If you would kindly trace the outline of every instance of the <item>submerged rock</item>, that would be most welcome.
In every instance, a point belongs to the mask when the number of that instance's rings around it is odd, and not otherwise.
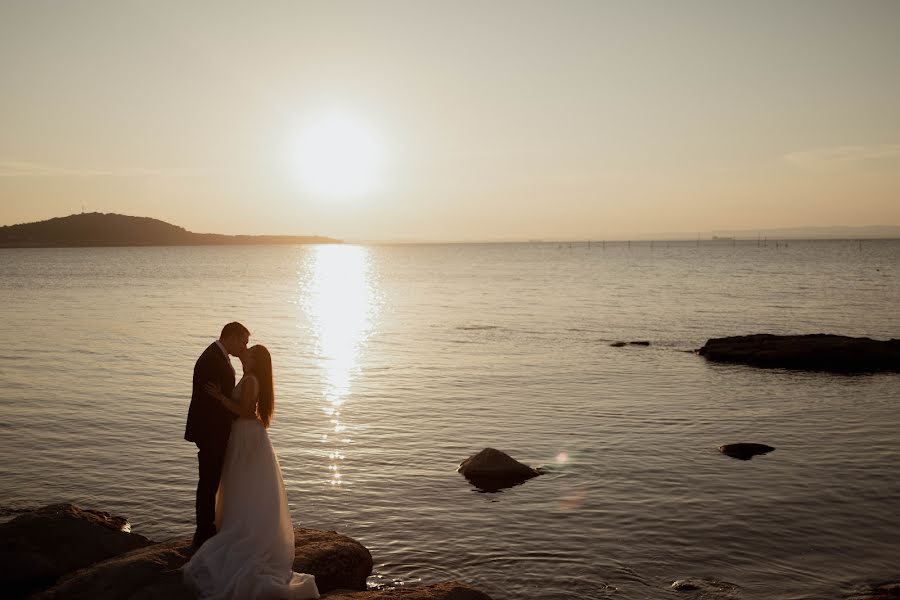
[[[447,582],[438,584],[422,586],[390,588],[361,592],[347,592],[339,590],[323,596],[323,600],[492,600],[488,595],[467,585],[457,582]]]
[[[5,597],[23,597],[31,592],[51,586],[63,575],[126,552],[153,544],[148,538],[125,531],[128,521],[104,512],[81,509],[71,504],[55,504],[21,514],[7,523],[0,524],[0,587]]]
[[[458,471],[481,490],[491,492],[523,483],[525,481],[540,474],[540,471],[532,467],[522,464],[503,452],[492,448],[487,448],[469,457],[460,464]]]
[[[701,588],[700,584],[690,579],[684,580],[678,580],[674,581],[671,585],[672,588],[679,591],[691,591],[696,590]]]
[[[190,536],[146,547],[105,561],[81,570],[63,579],[59,584],[34,599],[39,600],[132,598],[169,600],[194,599],[194,593],[183,583],[180,569],[190,558],[193,553]],[[371,574],[373,563],[371,555],[366,548],[354,540],[336,533],[295,527],[295,557],[292,570],[313,574],[320,592],[324,593],[335,589],[354,590],[366,590],[366,577]]]
[[[736,459],[745,460],[750,460],[753,456],[766,454],[775,450],[775,448],[767,445],[754,443],[736,443],[734,444],[726,444],[719,447],[721,453]]]
[[[704,595],[700,597],[721,596],[729,596],[738,590],[738,586],[732,583],[702,578],[685,578],[687,579],[677,580],[671,584],[671,588],[677,591],[695,591],[700,590]]]
[[[875,372],[879,371],[900,372],[900,340],[894,339],[887,341],[822,334],[785,336],[764,334],[709,339],[705,345],[696,352],[710,361],[739,363],[762,367],[774,367],[847,373],[852,372]]]

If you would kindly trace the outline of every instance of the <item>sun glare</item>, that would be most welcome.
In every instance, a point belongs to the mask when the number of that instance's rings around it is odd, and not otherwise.
[[[384,148],[375,134],[362,122],[347,114],[331,114],[312,121],[301,134],[299,146],[299,175],[302,183],[309,192],[317,196],[329,198],[345,198],[356,197],[373,191],[379,182],[384,159]]]

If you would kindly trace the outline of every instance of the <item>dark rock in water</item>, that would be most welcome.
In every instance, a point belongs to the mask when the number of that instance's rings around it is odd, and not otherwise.
[[[710,339],[697,353],[711,361],[740,363],[761,367],[774,367],[846,373],[887,371],[900,373],[900,340],[894,339],[887,341],[822,334],[786,336],[763,334]]]
[[[632,341],[628,343],[631,345],[640,346],[649,346],[651,342],[647,341]]]
[[[738,586],[732,583],[700,578],[686,578],[688,579],[676,580],[671,584],[671,588],[677,591],[695,591],[700,590],[703,598],[718,596],[724,594],[729,596],[738,590]]]
[[[775,450],[775,448],[767,445],[754,443],[736,443],[723,445],[718,448],[720,452],[731,457],[743,460],[750,460],[753,456],[766,454]]]
[[[503,452],[492,448],[485,449],[468,458],[461,463],[458,469],[468,480],[482,490],[491,492],[523,483],[525,481],[540,474],[538,470],[529,466],[522,464]]]
[[[32,592],[51,586],[63,575],[126,552],[153,544],[148,538],[125,531],[127,521],[104,512],[80,509],[70,504],[54,504],[22,514],[0,526],[0,589],[5,597],[23,597]]]
[[[54,587],[35,597],[34,600],[139,598],[143,600],[193,600],[195,594],[183,582],[180,569],[190,558],[193,553],[190,536],[149,546],[102,562],[76,572],[65,578]],[[373,561],[370,552],[356,541],[336,533],[295,527],[295,557],[292,570],[313,574],[321,594],[335,589],[351,590],[366,590],[366,577],[372,573]]]
[[[701,585],[694,581],[689,579],[684,580],[678,580],[674,581],[671,585],[672,588],[679,591],[691,591],[700,589]]]
[[[611,347],[623,347],[627,345],[626,342],[621,341],[617,341],[610,344]]]
[[[323,596],[323,600],[492,600],[488,595],[474,588],[458,582],[447,582],[438,584],[423,586],[388,588],[363,592],[346,592],[339,590]]]
[[[610,346],[615,347],[624,347],[628,345],[635,346],[649,346],[651,342],[647,341],[633,341],[627,342],[621,341],[617,341],[610,344]]]
[[[900,583],[887,583],[869,587],[864,591],[853,596],[851,600],[895,600],[900,599]]]

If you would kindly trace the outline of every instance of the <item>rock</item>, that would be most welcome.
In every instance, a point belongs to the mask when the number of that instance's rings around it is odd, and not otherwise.
[[[615,347],[624,347],[628,345],[637,346],[649,346],[651,342],[647,341],[633,341],[627,342],[621,341],[617,341],[610,344],[610,346]]]
[[[895,600],[900,599],[900,582],[896,583],[887,583],[869,587],[864,591],[853,596],[851,600]]]
[[[651,342],[647,341],[632,341],[628,343],[631,345],[640,346],[649,346]]]
[[[323,600],[492,600],[488,595],[474,588],[458,582],[445,582],[439,584],[423,586],[388,588],[363,592],[347,592],[343,590],[336,591],[322,596]]]
[[[753,456],[766,454],[775,450],[775,448],[767,445],[754,443],[736,443],[734,444],[726,444],[719,447],[720,452],[730,457],[742,460],[750,460]]]
[[[626,342],[621,341],[617,341],[610,344],[611,347],[623,347],[627,345]]]
[[[19,515],[7,523],[0,524],[0,584],[4,597],[23,597],[31,592],[50,587],[63,575],[126,552],[153,544],[147,538],[124,530],[127,526],[126,520],[100,511],[80,509],[71,504],[54,504]]]
[[[193,600],[194,594],[182,581],[180,568],[192,556],[191,538],[187,537],[145,547],[80,570],[63,579],[56,586],[37,596],[33,600],[94,599],[99,600],[125,598],[132,600]],[[366,577],[371,574],[373,563],[371,555],[366,548],[354,540],[336,533],[295,527],[295,556],[293,570],[314,574],[321,594],[335,589],[366,590]]]
[[[875,372],[879,371],[900,372],[900,340],[894,339],[887,341],[822,334],[785,336],[765,334],[710,339],[698,352],[708,360],[718,362],[733,362],[762,367],[774,367],[846,373],[851,372]]]
[[[0,556],[3,598],[20,598],[49,584],[54,586],[33,596],[31,600],[194,600],[194,593],[183,583],[180,569],[193,553],[190,536],[157,544],[141,536],[123,531],[127,521],[102,512],[80,509],[70,504],[57,504],[26,513],[0,526]],[[372,556],[366,548],[351,538],[336,533],[295,527],[295,555],[293,570],[314,574],[318,588],[325,598],[337,600],[490,600],[489,596],[464,584],[449,582],[432,585],[366,591],[366,581],[373,568]]]
[[[95,599],[101,600],[110,599],[147,600],[159,599],[172,600],[194,600],[194,594],[183,582],[179,569],[192,555],[191,538],[187,537],[141,548],[77,571],[64,578],[54,587],[32,598],[32,600]]]
[[[695,590],[700,589],[701,586],[693,580],[687,579],[689,580],[678,580],[674,581],[671,585],[672,588],[679,591],[691,591]]]
[[[702,578],[686,578],[688,579],[676,580],[671,584],[671,588],[677,591],[695,591],[700,590],[702,594],[700,597],[715,597],[725,595],[729,596],[738,590],[738,586],[732,583]]]
[[[318,589],[321,593],[336,589],[366,590],[366,580],[371,575],[373,567],[373,559],[368,549],[355,540],[332,531],[328,532],[313,529],[295,528],[295,559],[293,565],[293,571],[315,574]]]
[[[505,488],[520,484],[527,480],[540,474],[538,470],[532,467],[522,464],[503,452],[492,448],[485,449],[468,458],[461,463],[458,469],[467,479],[483,491],[493,492]]]

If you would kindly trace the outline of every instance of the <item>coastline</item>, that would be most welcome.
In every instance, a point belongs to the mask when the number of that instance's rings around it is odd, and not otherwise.
[[[343,240],[323,236],[271,235],[231,235],[211,233],[195,233],[178,226],[152,218],[97,212],[68,215],[37,222],[0,226],[0,248],[125,247],[158,246],[205,246],[252,245],[342,244]]]
[[[61,503],[23,512],[8,522],[0,524],[0,551],[6,558],[0,565],[0,581],[6,597],[45,600],[81,598],[95,600],[138,597],[144,600],[190,600],[196,594],[183,582],[180,569],[193,555],[190,536],[158,542],[130,531],[126,519],[102,511]],[[367,578],[372,574],[373,560],[370,551],[357,541],[336,532],[295,527],[295,553],[292,571],[314,574],[321,597],[348,600],[373,600],[400,597],[409,600],[492,600],[488,595],[464,583],[450,581],[395,590],[391,588],[367,590]]]
[[[21,512],[9,522],[0,523],[0,551],[6,558],[0,565],[0,583],[5,591],[5,597],[38,600],[138,598],[145,600],[191,600],[197,596],[183,581],[180,570],[193,553],[189,536],[158,542],[130,531],[127,520],[102,511],[61,503]],[[334,600],[492,600],[486,593],[466,583],[453,580],[412,586],[368,588],[367,581],[373,570],[373,558],[370,551],[358,541],[335,532],[295,527],[295,554],[292,571],[314,574],[322,598]],[[733,584],[704,577],[690,577],[673,581],[667,589],[659,589],[657,593],[699,594],[703,598],[730,597],[740,589]],[[846,600],[890,600],[900,596],[900,582],[864,583],[845,595]]]

